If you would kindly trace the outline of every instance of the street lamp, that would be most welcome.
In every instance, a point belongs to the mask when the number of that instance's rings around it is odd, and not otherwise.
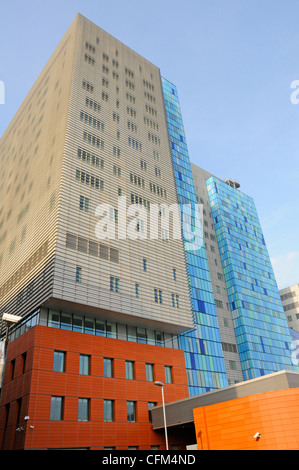
[[[163,412],[164,426],[165,432],[166,450],[168,450],[168,441],[167,432],[166,415],[165,409],[164,392],[164,383],[159,381],[155,381],[154,384],[161,387],[162,394]]]

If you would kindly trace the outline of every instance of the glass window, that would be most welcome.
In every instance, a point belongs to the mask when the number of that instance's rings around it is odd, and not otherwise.
[[[148,402],[148,411],[149,421],[152,422],[152,408],[157,405],[156,404],[155,402]]]
[[[89,421],[89,399],[87,398],[79,398],[78,405],[78,421]]]
[[[76,282],[82,282],[82,267],[78,266],[76,268]]]
[[[55,311],[49,310],[48,322],[48,326],[50,327],[59,328],[60,326],[60,313]]]
[[[154,346],[155,342],[155,334],[154,330],[147,329],[146,331],[147,337],[147,343],[149,344],[153,344]]]
[[[113,400],[104,400],[104,422],[112,422],[113,420]]]
[[[153,364],[151,364],[147,363],[146,366],[146,375],[147,381],[149,381],[153,382],[154,380],[154,369]]]
[[[146,338],[147,340],[146,334],[146,330],[145,328],[141,328],[137,327],[137,341],[142,343],[146,343]]]
[[[90,371],[90,356],[88,355],[80,355],[80,359],[79,374],[84,375],[89,375]]]
[[[107,337],[114,338],[118,337],[117,336],[117,327],[116,323],[110,322],[107,321],[106,326]]]
[[[162,332],[155,331],[157,332],[155,332],[156,340],[156,345],[164,346],[164,336]]]
[[[62,420],[63,412],[63,397],[59,396],[52,396],[51,399],[50,419],[51,420]]]
[[[128,325],[127,328],[127,337],[128,341],[132,341],[136,342],[137,339],[136,334],[136,327]]]
[[[53,371],[58,372],[64,372],[65,370],[65,352],[59,351],[54,351],[54,352]]]
[[[138,299],[139,297],[139,292],[140,294],[139,288],[139,284],[137,283],[135,283],[135,294]]]
[[[84,332],[90,334],[94,334],[95,330],[95,321],[94,319],[85,317],[84,328]]]
[[[132,401],[127,401],[127,421],[130,422],[136,422],[136,402]]]
[[[102,336],[106,336],[106,328],[105,321],[97,320],[96,321],[96,335]]]
[[[73,331],[76,331],[82,333],[83,331],[83,317],[78,315],[74,315],[73,318]]]
[[[131,380],[135,379],[134,378],[134,362],[130,361],[126,361],[126,379]]]
[[[62,312],[61,313],[61,329],[67,330],[71,330],[72,328],[72,316],[73,315]]]
[[[104,377],[113,377],[113,359],[109,358],[104,358],[103,363],[103,371]]]
[[[165,382],[168,383],[172,383],[172,367],[170,366],[165,366]]]

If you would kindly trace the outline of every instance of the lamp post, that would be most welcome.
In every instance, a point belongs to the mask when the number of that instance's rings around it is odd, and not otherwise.
[[[168,450],[168,439],[167,432],[166,415],[165,409],[164,392],[164,383],[159,381],[155,381],[154,384],[161,387],[162,395],[163,412],[164,426],[165,432],[166,450]]]

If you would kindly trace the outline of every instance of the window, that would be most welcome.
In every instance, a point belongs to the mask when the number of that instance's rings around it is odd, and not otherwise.
[[[89,421],[89,404],[90,400],[87,398],[79,398],[78,403],[78,421]]]
[[[136,402],[132,401],[127,401],[127,421],[130,422],[136,422]]]
[[[163,303],[162,291],[157,289],[154,289],[154,298],[155,302]]]
[[[179,295],[173,294],[172,295],[172,306],[175,307],[179,308]]]
[[[143,258],[143,269],[146,273],[147,269],[147,259]]]
[[[11,362],[10,373],[10,379],[11,381],[14,377],[15,367],[15,360],[14,358]]]
[[[135,294],[137,298],[139,298],[140,292],[139,288],[139,284],[137,283],[135,283]]]
[[[152,422],[152,408],[156,406],[156,403],[154,402],[148,402],[148,411],[149,421]]]
[[[104,358],[103,363],[104,378],[105,377],[113,377],[113,359],[109,358]]]
[[[90,356],[88,355],[80,355],[80,359],[79,374],[82,375],[89,375],[90,371]]]
[[[25,373],[26,365],[27,354],[26,352],[22,354],[21,358],[22,362],[21,369],[21,373],[23,374]]]
[[[83,196],[80,196],[80,202],[79,206],[80,210],[83,210],[87,212],[89,211],[89,201],[90,203],[89,199]]]
[[[110,279],[110,291],[119,292],[119,278],[111,276]]]
[[[147,381],[153,382],[154,380],[154,368],[153,364],[146,363],[146,377]]]
[[[114,401],[105,399],[104,402],[104,422],[113,422],[113,417]]]
[[[126,379],[131,380],[135,379],[134,378],[134,362],[132,361],[126,361]]]
[[[76,268],[76,282],[82,282],[82,268],[78,266]]]
[[[65,370],[65,352],[59,351],[54,351],[53,372],[64,372]]]
[[[171,384],[172,382],[172,367],[170,366],[165,366],[165,382]]]
[[[173,278],[175,281],[177,277],[176,276],[176,270],[177,269],[173,268]]]
[[[113,167],[113,174],[120,177],[121,175],[121,168],[115,165]]]
[[[51,399],[50,419],[51,420],[62,420],[63,418],[63,404],[64,398],[60,396],[52,396]]]

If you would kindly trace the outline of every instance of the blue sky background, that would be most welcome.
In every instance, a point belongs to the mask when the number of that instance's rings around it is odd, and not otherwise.
[[[191,161],[221,178],[231,177],[240,181],[242,191],[254,198],[257,208],[279,287],[282,288],[299,282],[299,246],[298,241],[299,215],[299,105],[291,103],[291,82],[299,79],[299,0],[156,0],[145,1],[137,0],[16,0],[8,2],[0,1],[0,79],[5,85],[5,104],[0,104],[0,132],[1,136],[68,27],[79,12],[158,66],[162,75],[177,85]]]

